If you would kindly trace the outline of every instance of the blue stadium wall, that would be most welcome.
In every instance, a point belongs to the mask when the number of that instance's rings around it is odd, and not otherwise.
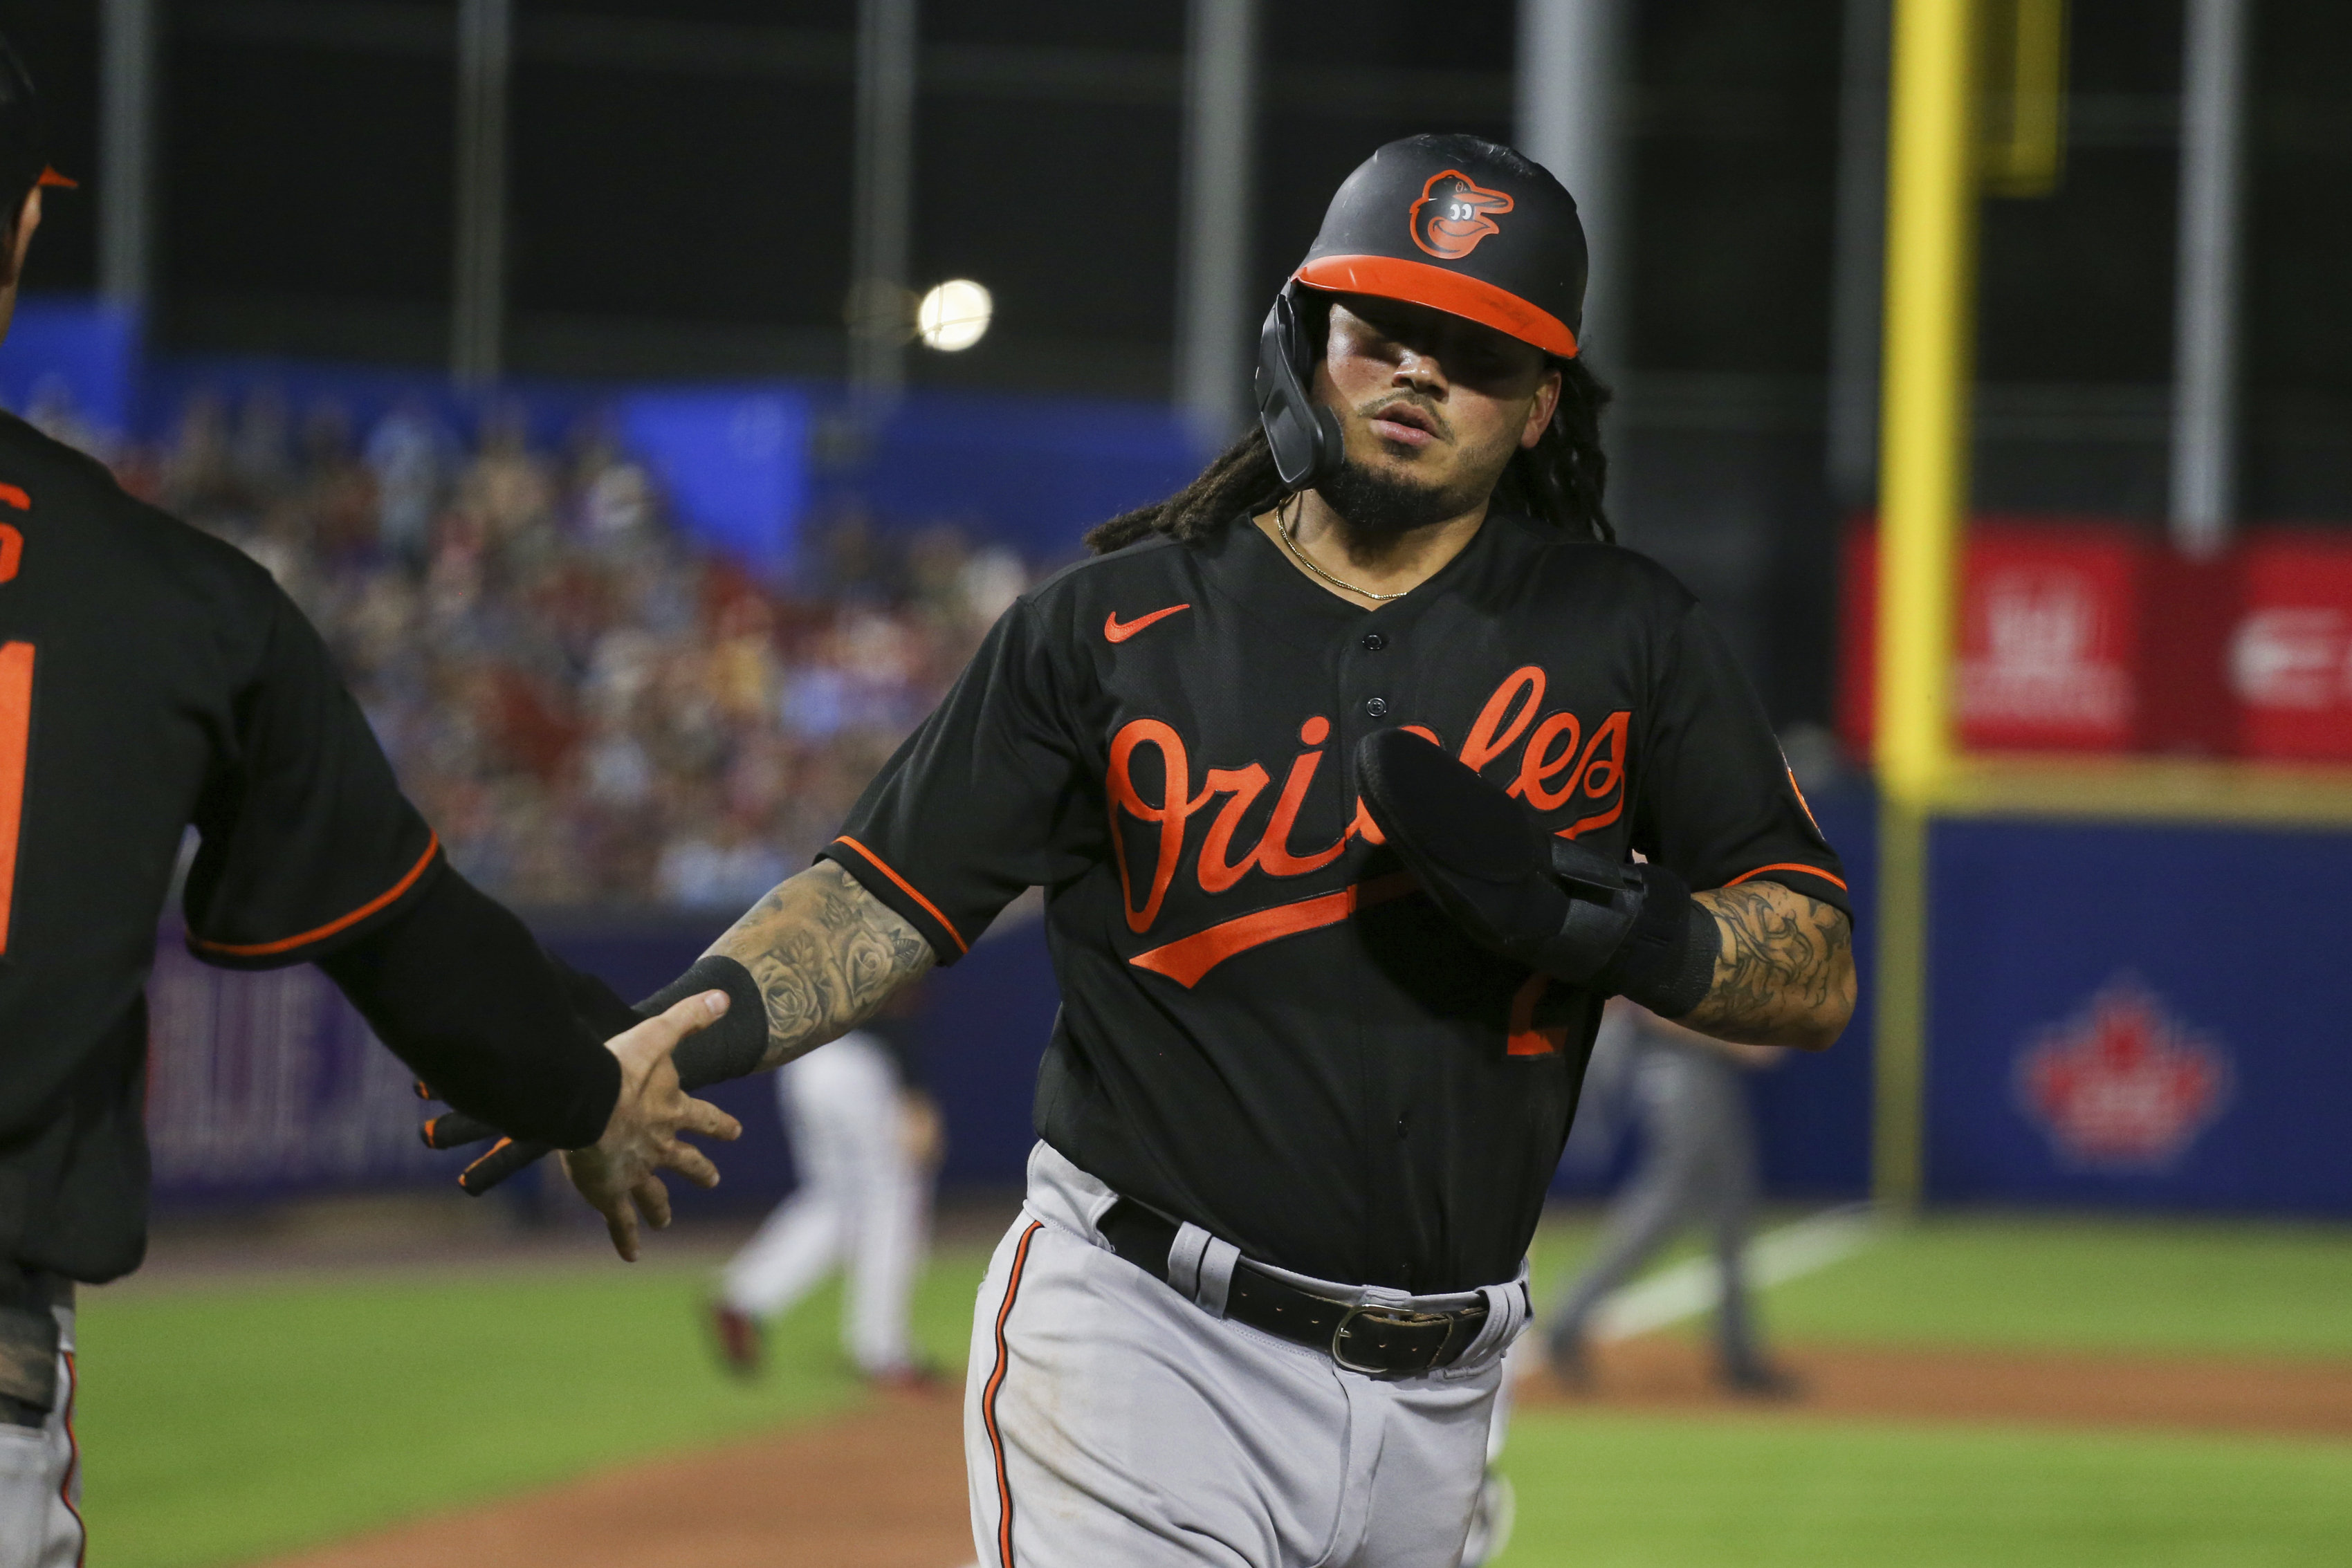
[[[1935,1202],[2352,1217],[2352,1062],[2344,1020],[2352,1011],[2352,965],[2341,955],[2334,898],[2352,879],[2352,833],[1981,821],[1939,823],[1931,842],[1936,894],[1927,1132],[1927,1195]],[[158,1118],[168,1097],[183,1108],[160,1134],[159,1194],[167,1202],[248,1202],[300,1193],[444,1182],[455,1165],[417,1149],[403,1125],[415,1102],[387,1091],[362,1029],[311,970],[236,977],[196,967],[169,938],[156,981]],[[1020,1180],[1036,1066],[1056,1005],[1043,927],[1034,922],[995,936],[929,981],[919,1022],[929,1079],[949,1122],[948,1186],[1007,1187]],[[1870,1145],[1873,799],[1857,789],[1827,793],[1814,806],[1846,858],[1861,909],[1862,1010],[1838,1047],[1750,1077],[1768,1189],[1782,1198],[1826,1201],[1866,1193]],[[616,925],[561,916],[541,923],[549,945],[631,995],[648,993],[686,967],[726,921],[715,914]],[[713,1091],[746,1124],[719,1193],[681,1195],[687,1213],[772,1202],[793,1185],[770,1077]],[[1637,1135],[1595,1148],[1581,1125],[1556,1186],[1572,1196],[1606,1191],[1639,1155]],[[299,1113],[239,1089],[256,1082],[299,1086]]]
[[[2352,964],[2340,954],[2334,896],[2352,881],[2352,833],[2016,821],[1941,822],[1932,837],[1936,911],[1930,968],[1935,1009],[1927,1115],[1928,1196],[1935,1202],[2352,1216],[2352,1057],[2344,1019],[2352,1014]],[[1029,1094],[1055,1004],[1043,931],[1034,924],[990,942],[935,978],[924,1014],[928,1062],[950,1118],[949,1183],[1013,1184],[1029,1141]],[[1859,788],[1827,792],[1813,804],[1845,857],[1859,900],[1863,1005],[1842,1043],[1750,1077],[1768,1189],[1790,1199],[1855,1198],[1869,1188],[1874,799]],[[1559,1191],[1590,1195],[1613,1185],[1639,1153],[1632,1139],[1563,1164]],[[764,1144],[777,1137],[768,1088],[761,1084],[733,1086],[730,1103]],[[649,988],[690,954],[682,945],[625,978]],[[782,1179],[781,1154],[753,1178],[747,1147],[737,1154],[740,1186]],[[619,949],[559,941],[580,960],[618,965]]]

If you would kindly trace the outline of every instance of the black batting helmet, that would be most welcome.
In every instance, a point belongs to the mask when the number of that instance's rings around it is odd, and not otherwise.
[[[1341,461],[1341,435],[1336,417],[1315,403],[1307,388],[1322,345],[1315,340],[1300,290],[1370,295],[1412,302],[1479,322],[1562,359],[1576,358],[1588,265],[1586,244],[1574,200],[1549,172],[1508,147],[1465,134],[1423,134],[1386,144],[1349,175],[1335,195],[1307,257],[1277,298],[1262,328],[1256,385],[1259,412],[1284,484],[1302,489],[1330,475]]]
[[[37,89],[23,61],[5,37],[0,37],[0,201],[6,204],[0,212],[0,233],[11,226],[27,193],[37,185],[72,186],[74,183],[49,167],[46,127]]]

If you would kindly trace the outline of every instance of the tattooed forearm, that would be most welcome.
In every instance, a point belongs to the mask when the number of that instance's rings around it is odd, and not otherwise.
[[[1728,1040],[1821,1050],[1834,1042],[1852,1013],[1857,997],[1849,919],[1838,910],[1775,883],[1759,881],[1694,894],[1695,902],[1715,916],[1722,936],[1711,989],[1696,1009],[1677,1020],[1689,1028]]]
[[[932,948],[908,924],[870,894],[835,863],[823,862],[780,884],[734,925],[709,951],[741,962],[759,984],[768,1012],[769,1047],[761,1068],[773,1068],[841,1035],[872,1014],[891,993],[934,964]]]

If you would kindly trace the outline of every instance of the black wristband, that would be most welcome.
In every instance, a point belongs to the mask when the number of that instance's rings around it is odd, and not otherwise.
[[[1713,915],[1692,901],[1687,884],[1670,869],[1652,862],[1638,868],[1645,887],[1642,908],[1618,950],[1593,981],[1593,989],[1623,995],[1663,1018],[1675,1019],[1695,1009],[1710,989],[1719,936]]]
[[[722,1081],[747,1076],[758,1070],[768,1050],[769,1035],[765,1003],[756,981],[740,962],[717,954],[703,956],[677,979],[636,1004],[635,1012],[648,1019],[689,997],[713,989],[727,993],[730,1004],[726,1015],[679,1043],[673,1056],[682,1087],[691,1092]]]
[[[1721,945],[1720,925],[1706,908],[1692,902],[1686,905],[1686,936],[1680,946],[1676,964],[1654,985],[1623,993],[1664,1019],[1677,1019],[1696,1009],[1712,988],[1716,964]]]

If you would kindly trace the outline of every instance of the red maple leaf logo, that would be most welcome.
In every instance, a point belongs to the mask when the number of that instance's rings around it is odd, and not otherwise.
[[[2223,1110],[2232,1084],[2230,1059],[2212,1039],[2192,1032],[2137,980],[2124,977],[2098,992],[2085,1013],[2042,1034],[2017,1059],[2015,1086],[2025,1112],[2043,1126],[2062,1157],[2077,1166],[2124,1170],[2161,1168],[2175,1160]]]

